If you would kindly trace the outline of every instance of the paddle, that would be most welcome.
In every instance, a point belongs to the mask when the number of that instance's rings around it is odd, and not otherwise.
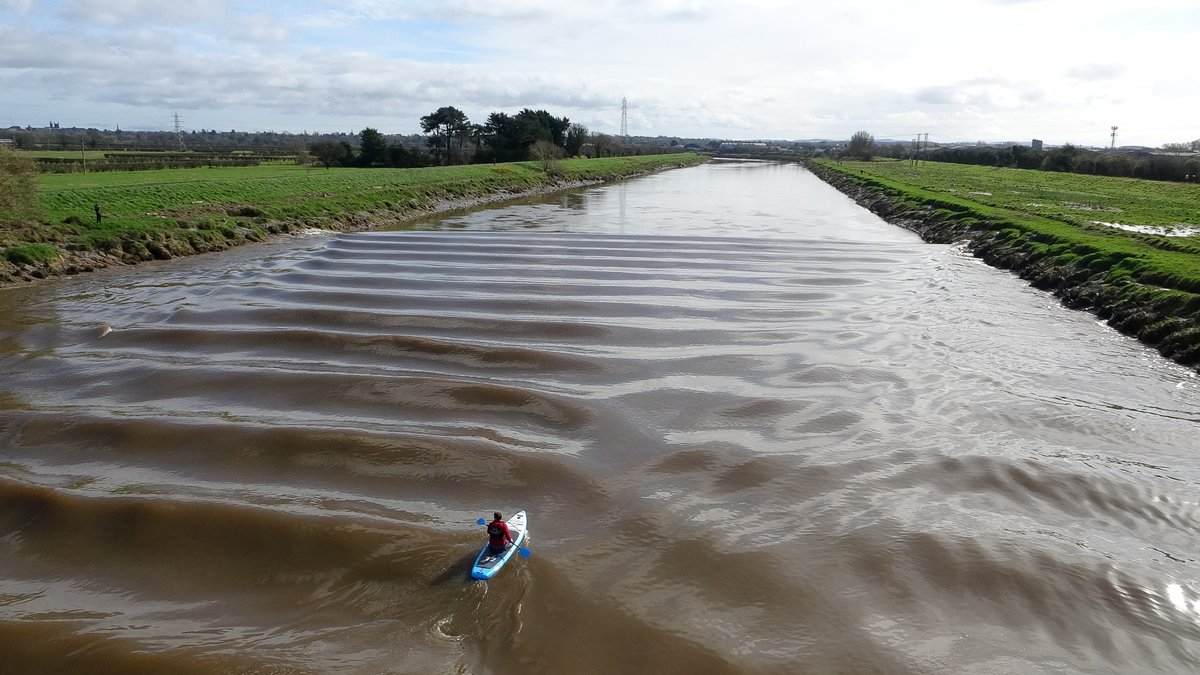
[[[531,555],[531,551],[527,548],[518,546],[517,549],[521,557],[525,558],[529,558]],[[487,522],[483,517],[476,519],[476,524],[481,525],[485,525]]]

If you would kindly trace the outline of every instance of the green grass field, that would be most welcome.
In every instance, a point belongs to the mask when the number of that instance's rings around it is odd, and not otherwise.
[[[282,163],[249,167],[174,169],[147,171],[44,174],[39,179],[45,214],[43,223],[0,228],[0,260],[23,264],[54,257],[54,251],[101,251],[129,258],[149,259],[216,250],[298,226],[348,229],[365,219],[397,223],[429,211],[446,202],[515,193],[575,181],[614,179],[674,166],[700,163],[704,157],[688,154],[560,161],[561,173],[551,177],[535,162],[404,169],[369,169],[308,167]],[[97,224],[93,207],[99,203],[103,217]]]
[[[91,221],[95,202],[101,204],[106,219],[132,225],[152,226],[185,218],[190,214],[220,214],[224,207],[250,205],[261,211],[266,219],[279,220],[300,217],[334,217],[357,211],[403,207],[414,199],[423,205],[442,199],[483,195],[506,189],[529,189],[549,182],[545,173],[533,162],[507,164],[395,169],[317,168],[284,164],[249,167],[178,169],[152,171],[54,174],[41,176],[42,194],[50,223],[59,223],[72,216]],[[634,174],[688,161],[692,156],[669,155],[588,160],[563,160],[564,180],[593,180]]]
[[[862,169],[873,175],[940,194],[956,196],[982,204],[1024,213],[1032,216],[1060,220],[1085,227],[1097,222],[1160,227],[1170,230],[1194,230],[1200,226],[1200,185],[1017,169],[930,162],[915,167],[904,161],[877,161],[873,162],[846,162],[844,166],[853,170]]]
[[[914,167],[903,161],[848,162],[836,163],[825,161],[820,165],[841,172],[846,176],[893,193],[902,200],[934,208],[937,215],[959,214],[959,220],[976,221],[980,227],[1005,230],[1007,238],[1025,238],[1032,249],[1042,247],[1054,254],[1083,256],[1098,269],[1108,264],[1117,276],[1133,274],[1139,281],[1200,293],[1200,185],[930,162]],[[1110,225],[1132,226],[1147,231],[1133,231]]]

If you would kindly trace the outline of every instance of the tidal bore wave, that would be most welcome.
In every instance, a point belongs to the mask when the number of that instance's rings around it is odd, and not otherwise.
[[[694,236],[598,231],[485,232],[483,219],[548,218],[542,206],[516,207],[460,217],[454,231],[351,234],[270,247],[232,267],[220,258],[5,292],[0,302],[0,658],[26,673],[358,673],[1195,672],[1200,666],[1196,433],[1200,393],[1185,372],[949,247],[928,246],[873,221],[842,218],[844,205],[784,236]],[[616,215],[663,181],[736,182],[786,211],[794,184],[812,179],[795,167],[707,167],[586,194]],[[532,555],[487,584],[466,579],[481,540],[477,516],[529,509]]]

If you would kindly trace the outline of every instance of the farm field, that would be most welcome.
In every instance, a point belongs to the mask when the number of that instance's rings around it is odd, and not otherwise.
[[[564,160],[558,163],[562,171],[552,176],[535,162],[403,169],[317,168],[282,163],[243,167],[215,167],[119,172],[44,174],[39,178],[45,218],[40,224],[0,229],[0,266],[7,262],[10,277],[15,265],[52,265],[68,252],[98,252],[130,262],[216,250],[298,227],[353,229],[383,223],[399,223],[453,204],[584,182],[614,179],[704,161],[700,155],[679,154],[614,158]],[[95,216],[96,204],[101,208],[100,223]],[[0,282],[7,271],[0,267]]]
[[[56,223],[73,216],[90,221],[95,203],[101,204],[106,219],[135,227],[185,223],[196,218],[222,218],[226,206],[251,206],[271,221],[307,217],[337,217],[362,210],[402,208],[414,199],[426,205],[432,200],[480,195],[502,190],[523,190],[550,182],[541,167],[531,162],[521,163],[399,169],[318,168],[284,164],[247,167],[174,169],[156,171],[55,174],[42,176],[42,192],[49,222]],[[601,180],[696,161],[692,155],[654,156],[562,161],[563,181]]]
[[[902,161],[842,162],[819,161],[817,165],[839,172],[851,180],[892,194],[904,202],[933,208],[933,218],[952,218],[977,229],[998,230],[1004,238],[1023,241],[1032,251],[1061,257],[1063,265],[1081,257],[1094,272],[1107,272],[1117,279],[1130,276],[1145,283],[1200,293],[1200,185],[931,162],[913,167]]]
[[[997,168],[926,161],[915,167],[904,161],[876,161],[872,162],[844,162],[845,167],[930,191],[956,196],[983,204],[1072,223],[1088,229],[1098,223],[1107,223],[1106,228],[1132,226],[1175,235],[1200,234],[1200,185],[1008,168]]]

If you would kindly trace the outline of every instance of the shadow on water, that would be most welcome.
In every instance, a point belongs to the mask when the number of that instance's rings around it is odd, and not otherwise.
[[[478,550],[477,552],[467,554],[459,558],[447,567],[444,571],[429,582],[429,586],[440,586],[460,582],[464,584],[472,584],[478,581],[470,576],[471,569],[478,554]]]

